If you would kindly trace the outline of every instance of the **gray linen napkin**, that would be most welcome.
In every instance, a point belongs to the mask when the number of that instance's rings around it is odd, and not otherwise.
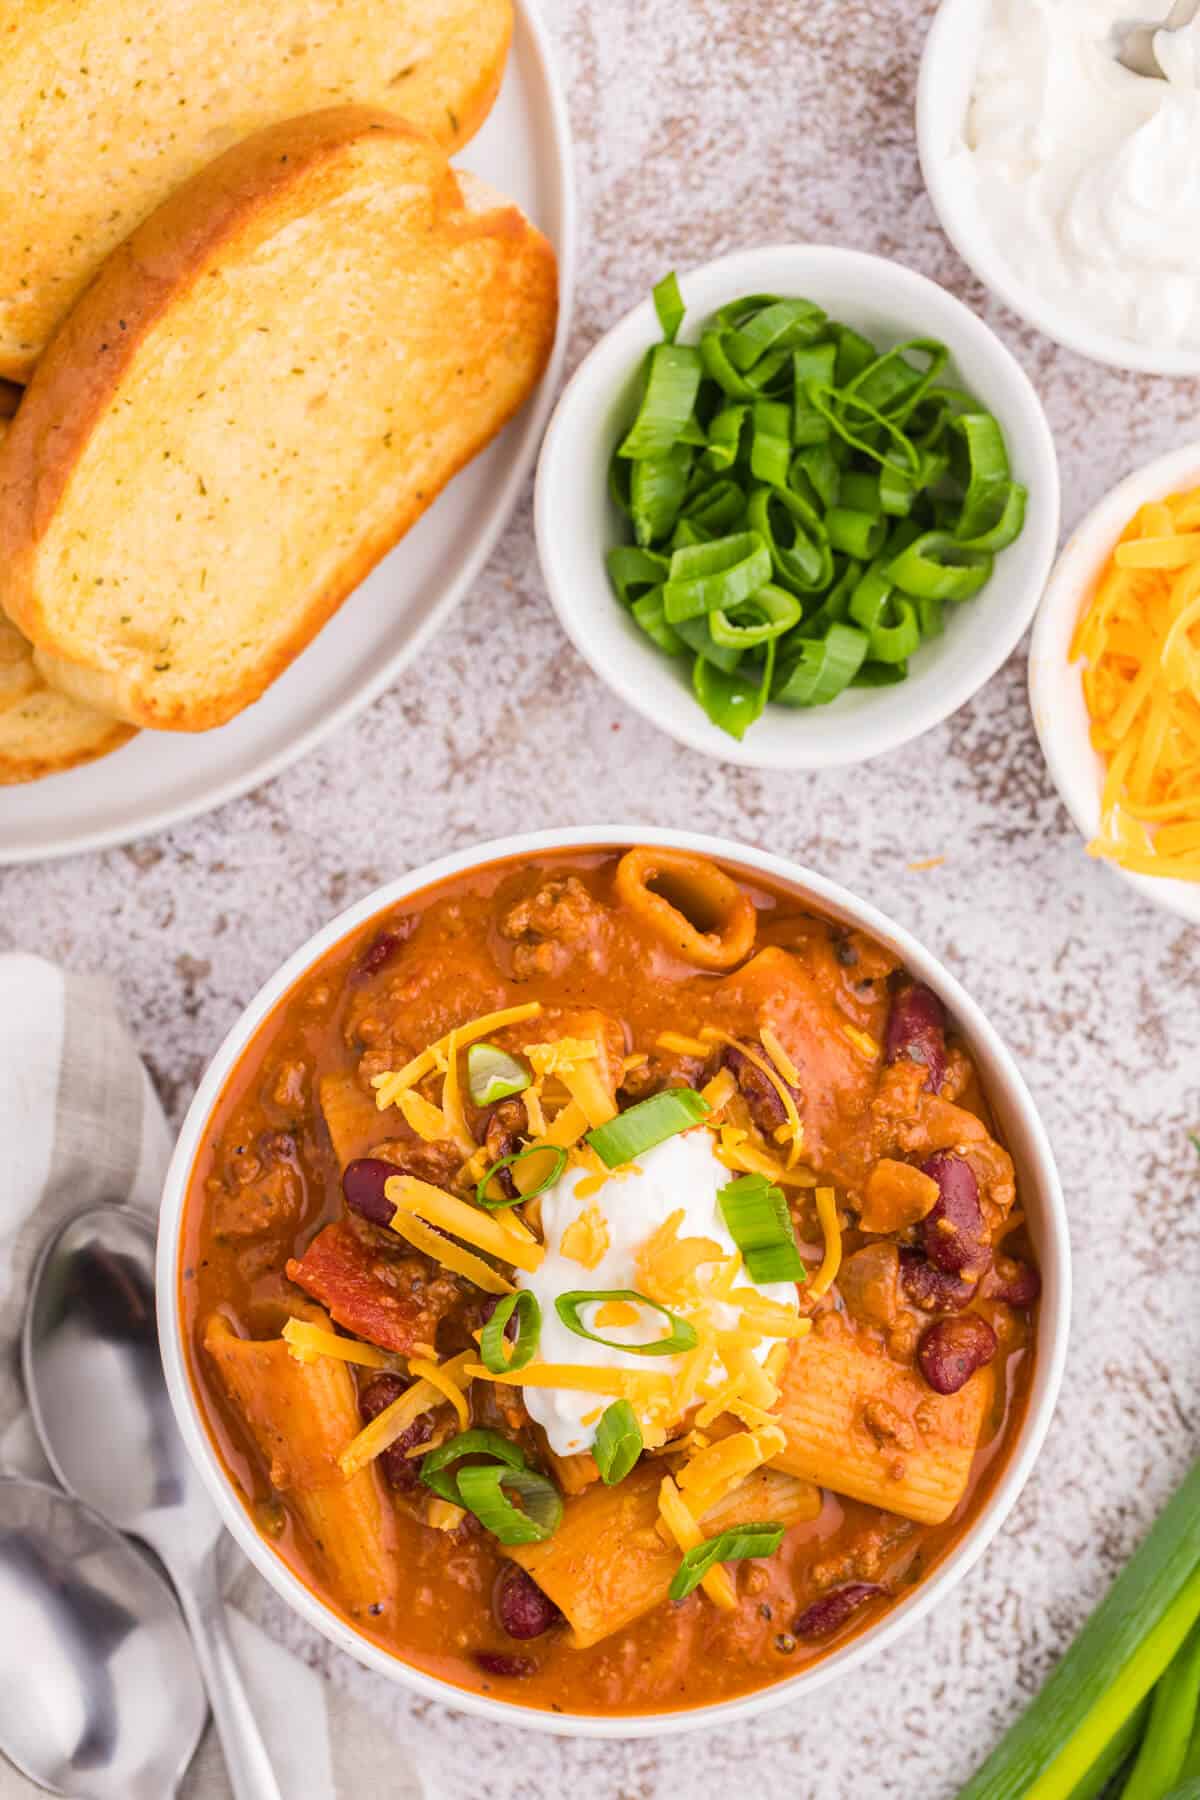
[[[104,980],[65,972],[34,955],[0,955],[0,1139],[5,1151],[4,1181],[0,1184],[0,1471],[50,1477],[28,1415],[17,1371],[16,1343],[30,1272],[42,1243],[66,1218],[91,1205],[118,1199],[154,1217],[172,1141],[159,1104]],[[231,1626],[238,1658],[286,1800],[420,1800],[425,1789],[411,1762],[366,1712],[263,1630],[263,1620],[280,1611],[268,1587],[229,1544]],[[230,1793],[219,1746],[210,1726],[181,1789],[182,1800],[226,1800]],[[24,1800],[38,1791],[0,1758],[0,1800]]]

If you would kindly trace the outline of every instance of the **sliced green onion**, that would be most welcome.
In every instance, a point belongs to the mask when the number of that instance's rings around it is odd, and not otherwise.
[[[674,628],[667,624],[663,607],[661,586],[648,592],[632,604],[631,613],[637,624],[666,655],[678,656],[684,648],[683,641]]]
[[[837,348],[834,343],[823,343],[793,352],[792,367],[794,390],[792,413],[792,443],[797,446],[810,447],[827,443],[831,435],[828,420],[809,402],[804,386],[809,380],[828,385],[834,383]]]
[[[856,585],[850,597],[848,611],[851,620],[869,634],[881,619],[892,591],[892,584],[881,564],[877,561],[867,568]]]
[[[561,1494],[548,1478],[524,1467],[507,1468],[490,1465],[470,1465],[459,1472],[455,1499],[473,1513],[503,1545],[516,1545],[544,1541],[553,1535],[562,1519],[563,1505]],[[523,1504],[518,1508],[507,1498],[508,1494],[515,1494]]]
[[[677,444],[662,456],[637,460],[630,465],[629,508],[638,545],[644,549],[668,535],[683,503],[695,452],[686,445]]]
[[[771,584],[766,584],[755,592],[752,598],[731,612],[718,609],[708,615],[708,627],[713,643],[726,647],[748,649],[779,637],[797,623],[802,615],[802,605],[795,596]]]
[[[936,340],[914,339],[894,347],[858,373],[845,390],[897,422],[905,421],[937,378],[948,359],[946,346]],[[915,367],[908,359],[911,352],[929,358],[924,370]]]
[[[669,558],[631,545],[621,545],[610,550],[605,560],[610,580],[622,604],[631,608],[636,600],[665,581],[669,567]]]
[[[586,1140],[609,1169],[623,1166],[660,1143],[702,1122],[712,1110],[701,1095],[688,1088],[665,1089],[627,1108],[611,1120],[587,1132]]]
[[[928,597],[918,597],[916,601],[922,640],[941,635],[944,630],[944,605],[942,601]]]
[[[990,530],[1003,510],[1011,482],[1009,462],[1000,425],[990,413],[972,411],[954,417],[950,422],[954,473],[961,478],[965,489],[956,535],[969,540]]]
[[[875,362],[878,354],[874,345],[864,336],[848,326],[838,325],[832,330],[837,352],[836,366],[831,382],[842,388],[849,386],[861,372]]]
[[[421,1481],[442,1497],[456,1504],[459,1498],[453,1466],[467,1455],[483,1456],[511,1468],[524,1468],[526,1459],[520,1448],[497,1432],[484,1428],[475,1428],[459,1434],[427,1453],[421,1461],[419,1473]]]
[[[721,729],[740,741],[749,727],[760,717],[770,696],[777,641],[772,639],[765,645],[765,657],[761,672],[756,678],[739,668],[727,673],[716,660],[719,653],[716,648],[699,654],[693,667],[693,691],[710,720]]]
[[[480,1356],[485,1367],[494,1374],[519,1371],[531,1361],[537,1350],[542,1323],[540,1306],[534,1293],[527,1289],[520,1289],[501,1298],[484,1328],[480,1338]],[[505,1335],[507,1325],[515,1310],[518,1322],[517,1337],[511,1344]]]
[[[469,1046],[467,1053],[468,1092],[474,1105],[485,1108],[522,1092],[531,1084],[532,1077],[528,1064],[492,1043],[478,1042]]]
[[[475,1195],[476,1203],[487,1210],[500,1210],[535,1198],[557,1182],[566,1166],[568,1152],[559,1146],[531,1144],[500,1159],[490,1167],[477,1184]],[[505,1195],[491,1197],[487,1191],[492,1181],[502,1172],[535,1155],[551,1159],[548,1173],[533,1188],[510,1197]]]
[[[729,674],[737,670],[743,659],[744,653],[742,646],[719,645],[713,639],[709,622],[714,615],[709,614],[699,618],[681,621],[669,628],[674,631],[685,646],[695,653],[696,658],[712,663],[717,670]]]
[[[682,1601],[699,1585],[710,1570],[718,1563],[771,1556],[778,1550],[784,1536],[785,1526],[774,1522],[748,1523],[733,1527],[712,1538],[706,1540],[685,1553],[670,1585],[669,1598],[676,1602]]]
[[[819,592],[833,579],[833,559],[825,523],[808,501],[792,489],[781,487],[760,487],[751,494],[747,507],[747,524],[766,544],[776,582],[803,594]]]
[[[750,459],[751,476],[773,487],[782,488],[786,487],[792,454],[790,408],[785,404],[773,401],[758,401],[753,406]]]
[[[718,537],[731,532],[741,524],[746,510],[746,495],[736,481],[726,478],[720,478],[710,482],[685,503],[681,518],[699,527],[711,537]]]
[[[597,1426],[592,1452],[603,1482],[610,1486],[619,1484],[634,1468],[644,1448],[642,1433],[630,1401],[622,1399],[613,1402],[606,1409]]]
[[[869,633],[868,658],[879,663],[897,665],[906,661],[919,647],[922,635],[915,601],[906,596],[896,595],[889,598],[879,619]]]
[[[710,422],[708,432],[708,445],[704,460],[713,469],[720,472],[726,471],[734,465],[739,455],[743,427],[749,415],[749,407],[745,404],[721,406]]]
[[[796,1244],[794,1229],[786,1199],[781,1189],[760,1175],[747,1175],[734,1180],[720,1190],[718,1200],[722,1217],[742,1257],[747,1273],[756,1285],[804,1280],[806,1271]]]
[[[692,347],[668,343],[655,346],[648,354],[643,395],[636,418],[618,449],[618,455],[631,459],[662,457],[674,447],[691,418],[701,380],[702,366],[698,352]]]
[[[868,633],[853,627],[834,622],[829,628],[824,639],[802,640],[796,661],[790,666],[786,678],[774,688],[773,699],[786,705],[807,706],[825,704],[837,697],[851,682],[865,661],[869,645]]]
[[[825,416],[838,436],[853,450],[878,463],[892,460],[916,473],[920,466],[918,453],[906,436],[881,413],[847,389],[834,389],[812,381],[806,385],[806,392],[813,406]]]
[[[943,532],[932,531],[922,535],[888,565],[887,573],[894,585],[902,591],[916,597],[960,602],[970,598],[981,589],[990,577],[994,560],[990,554],[970,549]]]
[[[664,612],[669,623],[702,615],[718,607],[728,608],[738,604],[771,579],[771,555],[759,534],[749,531],[729,535],[709,543],[673,552],[670,573],[664,591]]]
[[[769,352],[788,351],[816,342],[825,330],[827,317],[823,310],[811,302],[800,299],[775,299],[742,320],[727,338],[727,353],[732,364],[741,372],[749,371]]]
[[[674,343],[685,315],[685,309],[675,272],[671,272],[656,284],[653,290],[653,300],[660,327],[667,342]]]
[[[806,482],[813,497],[824,510],[835,505],[840,497],[841,468],[831,445],[827,442],[802,448],[794,459],[790,478],[791,486],[804,497],[809,497],[800,482]]]
[[[867,560],[874,556],[883,544],[886,534],[886,524],[879,512],[858,511],[848,506],[838,505],[826,513],[825,524],[831,548],[835,551],[860,560]]]
[[[969,538],[963,536],[963,526],[961,522],[955,531],[955,537],[972,550],[994,552],[1005,548],[1017,538],[1023,530],[1028,496],[1025,486],[1010,481],[1007,485],[993,525]]]
[[[655,1301],[633,1289],[613,1290],[573,1290],[558,1296],[555,1301],[556,1311],[563,1324],[577,1336],[602,1345],[607,1348],[645,1356],[671,1355],[694,1349],[699,1341],[697,1332],[691,1324]],[[645,1342],[631,1343],[602,1337],[584,1325],[579,1315],[581,1307],[588,1304],[618,1301],[639,1305],[653,1311],[669,1322],[671,1329],[667,1336]]]

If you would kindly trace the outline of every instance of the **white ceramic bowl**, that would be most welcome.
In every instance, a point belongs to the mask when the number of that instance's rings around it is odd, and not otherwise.
[[[1029,666],[1029,690],[1034,723],[1052,777],[1083,839],[1091,841],[1100,830],[1104,761],[1092,748],[1082,682],[1082,664],[1068,662],[1069,648],[1079,616],[1126,524],[1143,504],[1200,485],[1200,443],[1193,443],[1158,459],[1127,477],[1106,495],[1073,531],[1056,563],[1039,610],[1032,639]],[[1148,900],[1200,926],[1200,884],[1133,874],[1112,863],[1106,864]]]
[[[721,305],[745,294],[763,291],[810,298],[884,347],[914,336],[932,336],[948,344],[952,359],[943,379],[967,387],[1004,427],[1014,473],[1031,491],[1026,526],[1017,542],[997,558],[994,576],[974,601],[947,611],[947,630],[912,657],[908,680],[890,689],[850,689],[829,706],[802,710],[770,705],[740,743],[710,722],[691,693],[688,662],[672,661],[654,647],[614,598],[604,566],[607,548],[625,540],[620,518],[607,493],[611,451],[629,420],[642,353],[662,337],[648,296],[605,335],[580,365],[558,403],[543,444],[537,478],[535,517],[541,566],[561,622],[581,655],[623,700],[682,743],[724,761],[775,769],[815,769],[849,764],[891,751],[936,725],[969,699],[1010,654],[1029,623],[1053,559],[1059,520],[1059,481],[1052,437],[1038,398],[1020,366],[989,328],[943,288],[895,262],[832,246],[793,244],[737,252],[680,276],[688,313],[684,341]]]
[[[941,0],[924,47],[917,88],[916,127],[922,174],[940,224],[961,257],[979,279],[1016,314],[1061,345],[1095,361],[1119,368],[1177,376],[1200,376],[1200,351],[1142,346],[1130,338],[1099,331],[1046,298],[1020,278],[1000,252],[972,200],[970,184],[952,178],[950,159],[961,143],[976,70],[980,44],[992,0]]]
[[[791,862],[728,840],[628,825],[532,834],[495,841],[439,860],[372,893],[315,934],[256,995],[217,1052],[190,1107],[165,1182],[158,1249],[159,1335],[172,1403],[188,1448],[231,1534],[265,1579],[309,1623],[362,1663],[408,1689],[494,1721],[563,1735],[632,1738],[742,1722],[765,1709],[794,1701],[882,1652],[937,1604],[977,1561],[1006,1518],[1032,1468],[1052,1415],[1066,1353],[1070,1303],[1069,1241],[1063,1197],[1049,1144],[1027,1088],[1007,1048],[956,979],[906,931],[841,887]],[[260,1537],[214,1451],[187,1372],[178,1300],[182,1213],[190,1172],[223,1087],[259,1028],[280,1000],[335,944],[378,913],[402,904],[409,895],[477,865],[572,847],[613,847],[641,843],[694,850],[751,873],[767,875],[816,908],[845,923],[860,927],[891,947],[917,977],[937,989],[972,1051],[996,1118],[1014,1157],[1044,1282],[1035,1370],[1026,1413],[1002,1475],[975,1523],[945,1560],[880,1622],[808,1670],[749,1696],[682,1712],[617,1719],[541,1712],[465,1691],[420,1672],[361,1637],[317,1599]],[[1003,1583],[1002,1557],[996,1558],[992,1579]]]

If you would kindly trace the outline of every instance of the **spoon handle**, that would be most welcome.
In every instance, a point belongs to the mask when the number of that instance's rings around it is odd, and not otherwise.
[[[281,1793],[234,1657],[223,1599],[218,1582],[215,1554],[186,1571],[172,1569],[183,1614],[189,1628],[220,1740],[234,1800],[282,1800]]]

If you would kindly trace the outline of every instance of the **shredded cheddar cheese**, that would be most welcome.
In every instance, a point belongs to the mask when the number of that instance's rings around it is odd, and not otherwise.
[[[335,1333],[319,1326],[296,1318],[289,1318],[283,1328],[282,1335],[293,1358],[300,1363],[310,1363],[323,1356],[358,1366],[380,1369],[394,1369],[399,1365],[396,1357],[373,1346]]]
[[[874,1061],[879,1059],[882,1053],[880,1045],[870,1035],[845,1021],[841,1028],[844,1036],[867,1060]]]
[[[711,1052],[711,1046],[700,1039],[678,1032],[666,1031],[659,1034],[656,1040],[656,1047],[664,1050],[671,1054],[707,1059]]]
[[[470,1379],[468,1369],[473,1352],[465,1351],[437,1367],[439,1383],[423,1378],[419,1379],[355,1436],[341,1453],[338,1460],[343,1475],[348,1479],[391,1446],[417,1417],[447,1402],[446,1386],[450,1385],[460,1392]]]
[[[608,1369],[572,1364],[531,1363],[517,1373],[495,1373],[478,1364],[469,1364],[467,1372],[472,1378],[489,1381],[502,1385],[526,1386],[596,1394],[629,1399],[634,1406],[650,1406],[657,1402],[669,1404],[674,1380],[671,1376],[642,1370]]]
[[[815,1194],[815,1202],[824,1237],[824,1257],[818,1273],[807,1285],[804,1291],[810,1300],[818,1299],[827,1292],[836,1278],[841,1265],[842,1249],[841,1227],[837,1209],[835,1189],[828,1187],[817,1187]]]
[[[371,1079],[376,1092],[376,1106],[381,1111],[395,1103],[399,1094],[436,1071],[440,1063],[444,1067],[448,1060],[451,1041],[460,1049],[498,1030],[539,1016],[542,1010],[541,1003],[535,1001],[483,1015],[460,1026],[422,1051],[399,1071],[388,1071]]]
[[[722,1069],[701,1089],[701,1096],[710,1107],[710,1117],[705,1123],[716,1124],[716,1116],[722,1112],[737,1091],[737,1084],[732,1072],[727,1069]]]
[[[423,1140],[433,1142],[449,1140],[452,1136],[452,1129],[444,1113],[413,1090],[408,1088],[399,1094],[396,1103],[410,1127]]]
[[[703,1543],[703,1535],[692,1513],[684,1501],[673,1479],[666,1475],[660,1487],[659,1506],[660,1516],[667,1533],[683,1554]],[[706,1573],[701,1584],[705,1593],[720,1610],[731,1611],[736,1607],[736,1595],[726,1570],[719,1564]]]
[[[535,1272],[544,1258],[544,1250],[524,1227],[513,1229],[519,1222],[510,1220],[502,1224],[498,1218],[439,1188],[411,1176],[398,1175],[385,1182],[385,1193],[401,1215],[412,1215],[526,1272]]]
[[[702,1033],[703,1037],[713,1042],[725,1043],[738,1051],[768,1080],[780,1099],[791,1134],[791,1146],[788,1166],[794,1165],[804,1141],[803,1124],[799,1117],[794,1098],[787,1084],[771,1061],[757,1053],[751,1046],[716,1027],[704,1026]]]
[[[562,1255],[576,1262],[588,1270],[596,1269],[610,1247],[610,1234],[606,1214],[597,1206],[591,1203],[563,1232],[560,1245]],[[608,1324],[622,1321],[610,1320]]]
[[[1082,661],[1082,687],[1090,719],[1092,745],[1107,764],[1101,799],[1101,833],[1088,844],[1088,853],[1138,873],[1200,882],[1200,551],[1200,488],[1143,506],[1127,525],[1078,622],[1070,650],[1071,662]]]
[[[464,1509],[440,1497],[435,1496],[428,1503],[426,1509],[426,1523],[432,1528],[445,1532],[453,1531],[461,1524],[466,1516]],[[422,1446],[423,1452],[429,1447]]]
[[[490,1265],[431,1227],[420,1218],[397,1209],[390,1228],[415,1248],[439,1262],[452,1272],[463,1276],[487,1293],[505,1295],[514,1291],[511,1283]]]
[[[801,1076],[794,1063],[779,1038],[770,1025],[765,1025],[760,1028],[760,1041],[784,1081],[797,1088],[801,1086]]]
[[[470,1419],[468,1407],[461,1388],[453,1377],[442,1367],[430,1360],[422,1357],[412,1357],[409,1362],[409,1372],[427,1382],[441,1393],[451,1404],[457,1413],[460,1429],[464,1431],[469,1427]]]

